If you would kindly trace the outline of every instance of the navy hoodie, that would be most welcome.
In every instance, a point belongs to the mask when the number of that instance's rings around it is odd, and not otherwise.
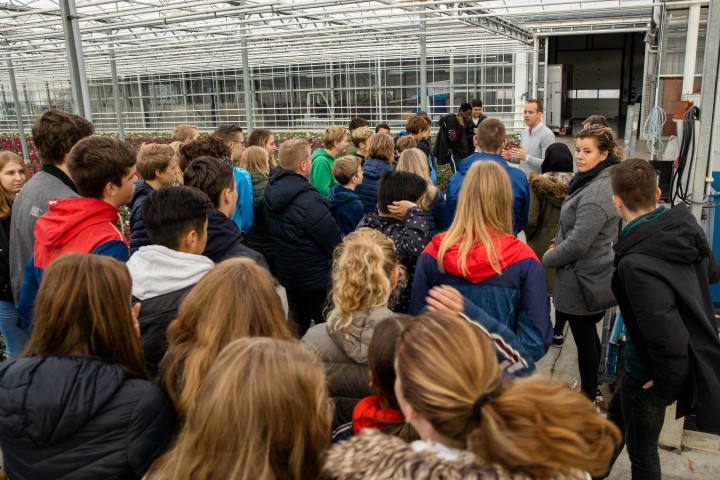
[[[150,185],[143,181],[137,181],[129,206],[131,208],[130,227],[132,234],[130,241],[130,253],[131,255],[142,246],[152,245],[153,243],[148,234],[142,218],[142,205],[149,194],[154,190]]]
[[[364,205],[364,213],[373,213],[377,211],[377,195],[380,178],[385,171],[392,170],[392,166],[383,160],[372,158],[368,158],[363,165],[363,182],[357,186],[355,191]]]
[[[337,223],[343,237],[355,230],[358,224],[364,215],[364,207],[358,195],[352,190],[340,185],[336,185],[330,189],[328,196],[329,207],[332,215]]]
[[[332,253],[341,240],[340,231],[330,212],[327,201],[306,178],[294,172],[280,169],[276,169],[271,172],[264,196],[265,202],[265,214],[268,230],[275,242],[275,266],[279,281],[288,290],[304,292],[315,292],[326,289],[329,285]]]
[[[208,215],[207,242],[203,255],[207,257],[215,263],[218,263],[228,258],[243,256],[251,258],[255,260],[264,268],[269,271],[269,268],[263,255],[242,244],[243,236],[235,223],[223,213],[217,210],[213,210]]]

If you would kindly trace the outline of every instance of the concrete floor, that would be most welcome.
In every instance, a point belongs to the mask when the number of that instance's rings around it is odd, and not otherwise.
[[[720,452],[717,448],[705,450],[694,449],[683,451],[679,450],[670,451],[659,449],[663,480],[717,480],[720,476]],[[564,346],[560,348],[552,347],[541,361],[537,365],[539,371],[552,377],[566,382],[579,391],[579,373],[577,365],[577,349],[571,333],[567,327]],[[623,480],[631,478],[630,462],[625,449],[614,466],[608,480]]]

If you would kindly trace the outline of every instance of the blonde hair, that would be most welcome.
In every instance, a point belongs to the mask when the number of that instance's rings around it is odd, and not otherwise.
[[[11,151],[2,151],[0,154],[0,170],[4,169],[7,164],[13,162],[21,166],[25,179],[25,183],[30,178],[28,170],[23,158]],[[14,202],[15,196],[0,186],[0,220],[6,220],[11,217],[12,205]]]
[[[367,141],[374,133],[369,127],[365,126],[364,127],[360,127],[351,131],[351,138],[354,145],[359,148],[360,144]]]
[[[335,160],[331,168],[331,172],[336,181],[341,185],[346,185],[358,174],[358,170],[361,165],[361,159],[353,155],[347,155]]]
[[[347,132],[344,126],[334,125],[336,126],[330,126],[325,129],[322,140],[323,141],[323,145],[326,150],[332,149],[336,143],[341,142],[345,138],[347,138]]]
[[[439,313],[426,313],[414,319],[402,332],[397,346],[396,363],[402,397],[421,416],[430,423],[439,434],[464,443],[466,449],[476,455],[476,463],[481,466],[495,464],[513,472],[523,473],[536,478],[556,478],[570,470],[587,471],[594,477],[605,475],[621,435],[616,426],[598,414],[593,405],[579,392],[572,391],[568,385],[536,375],[520,379],[505,380],[500,373],[495,350],[487,334],[471,322],[460,317]]]
[[[174,156],[174,150],[170,145],[162,144],[142,144],[138,152],[137,157],[136,167],[143,180],[152,180],[156,179],[156,171],[164,171],[172,161]]]
[[[244,150],[239,163],[240,168],[246,169],[249,173],[257,173],[267,177],[269,176],[270,166],[270,158],[266,149],[259,146],[251,146]]]
[[[183,142],[188,138],[192,138],[199,129],[194,125],[189,125],[180,125],[175,128],[172,133],[173,140]]]
[[[500,236],[512,233],[512,210],[513,198],[511,184],[507,173],[497,163],[490,161],[482,161],[473,163],[464,179],[460,192],[455,217],[440,245],[437,260],[439,270],[444,273],[443,260],[446,253],[454,245],[459,244],[459,268],[463,275],[468,275],[467,258],[471,248],[478,242],[485,248],[490,265],[499,275],[502,271],[504,261],[499,256],[496,246]]]
[[[289,327],[271,275],[253,260],[246,258],[233,258],[220,263],[199,282],[184,299],[179,308],[177,317],[167,328],[168,350],[161,364],[165,387],[179,414],[184,415],[192,402],[210,367],[224,346],[233,340],[246,337],[270,337],[289,340],[294,337]]]
[[[394,270],[399,267],[393,241],[382,233],[369,228],[361,228],[347,235],[336,250],[332,271],[332,290],[333,308],[328,315],[327,322],[330,331],[338,330],[344,334],[352,323],[354,312],[380,306],[386,306],[393,290],[391,280]]]
[[[178,164],[178,167],[176,176],[176,180],[175,185],[184,185],[184,173],[180,166],[180,150],[184,143],[180,141],[172,141],[169,145],[173,150],[175,159]]]
[[[310,145],[306,140],[302,139],[291,138],[291,139],[286,140],[280,145],[278,153],[278,162],[280,167],[285,170],[292,171],[296,171],[302,162],[310,160]]]
[[[394,157],[395,146],[392,137],[385,133],[374,133],[367,142],[367,152],[368,158],[374,158],[382,160],[389,164],[393,161]]]
[[[417,142],[410,136],[404,136],[397,140],[395,148],[399,155],[406,150],[417,147]]]
[[[429,175],[428,158],[422,150],[415,148],[411,148],[403,151],[400,155],[396,169],[398,171],[404,171],[416,174],[423,178],[427,184],[427,189],[423,196],[418,200],[417,204],[422,210],[427,211],[434,201],[437,194],[438,189],[432,182]]]
[[[322,459],[330,443],[330,416],[323,367],[318,358],[297,342],[265,338],[247,338],[232,341],[219,355],[198,391],[193,393],[198,399],[189,409],[186,420],[172,448],[153,465],[146,478],[157,480],[183,478],[212,479],[294,479],[319,478]]]

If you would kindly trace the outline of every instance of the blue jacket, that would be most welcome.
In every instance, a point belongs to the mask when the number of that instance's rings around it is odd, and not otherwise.
[[[380,178],[385,171],[392,170],[392,166],[383,160],[372,158],[368,158],[363,165],[363,182],[357,186],[355,192],[359,197],[363,204],[364,208],[364,213],[375,213],[377,210],[377,195]]]
[[[241,232],[246,233],[249,231],[253,224],[254,217],[252,183],[251,175],[245,170],[234,166],[233,170],[238,196],[237,206],[231,218]]]
[[[527,226],[530,197],[530,192],[528,182],[524,172],[516,168],[510,167],[500,155],[476,152],[458,163],[456,173],[449,179],[445,207],[445,229],[449,228],[454,218],[460,191],[465,176],[474,162],[479,161],[495,161],[504,168],[509,175],[513,193],[513,231],[515,236]]]
[[[499,275],[490,266],[483,244],[474,244],[467,257],[468,276],[464,276],[459,267],[459,249],[457,244],[450,246],[443,259],[444,273],[440,272],[437,262],[438,253],[444,234],[436,235],[417,261],[412,288],[409,313],[416,316],[425,306],[425,300],[430,289],[438,285],[451,285],[457,289],[467,298],[492,317],[502,323],[516,334],[525,349],[533,360],[537,361],[544,356],[552,341],[553,329],[550,319],[550,307],[544,279],[544,270],[531,248],[510,235],[506,235],[497,240],[496,247],[504,267]]]
[[[352,190],[340,185],[334,185],[328,192],[328,199],[330,211],[338,225],[342,236],[344,236],[355,230],[358,224],[364,215],[364,207],[358,195]]]
[[[425,212],[425,217],[428,228],[428,241],[437,234],[444,229],[444,220],[446,200],[442,192],[438,189],[435,197],[427,212]]]
[[[276,169],[271,172],[268,185],[265,190],[265,214],[268,230],[275,242],[275,266],[279,281],[286,289],[303,292],[314,292],[325,289],[329,286],[333,251],[341,240],[340,231],[330,212],[327,201],[302,175],[286,170]]]
[[[130,224],[131,235],[130,242],[130,253],[131,255],[141,247],[154,244],[149,237],[142,218],[142,206],[146,198],[154,190],[150,185],[143,181],[137,181],[134,192],[129,205],[131,209]]]

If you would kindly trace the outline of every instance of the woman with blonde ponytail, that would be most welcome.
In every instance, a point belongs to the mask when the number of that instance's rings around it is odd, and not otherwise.
[[[387,307],[391,294],[397,286],[401,273],[392,240],[379,232],[368,228],[362,228],[347,236],[335,252],[332,274],[332,293],[333,307],[327,317],[327,323],[317,324],[308,331],[301,341],[317,353],[325,365],[331,399],[335,407],[333,428],[351,421],[353,409],[360,399],[375,394],[369,384],[368,371],[368,349],[376,324],[380,321],[394,315]]]
[[[424,309],[431,290],[442,285],[452,285],[466,298],[513,332],[532,359],[537,361],[544,356],[552,341],[549,302],[544,280],[544,270],[531,248],[514,237],[512,214],[513,195],[510,180],[504,169],[495,162],[483,161],[473,164],[466,175],[460,194],[453,222],[447,232],[435,236],[420,256],[417,262],[412,288],[409,313],[418,314]]]
[[[354,478],[411,478],[422,480],[447,479],[553,479],[578,480],[606,474],[612,457],[621,437],[617,428],[597,413],[592,404],[565,384],[537,376],[508,380],[501,375],[491,340],[477,325],[460,317],[436,313],[428,313],[414,319],[403,331],[397,343],[395,392],[406,420],[415,428],[422,440],[410,444],[367,428],[358,436],[333,446],[326,457],[325,475],[340,480]]]

